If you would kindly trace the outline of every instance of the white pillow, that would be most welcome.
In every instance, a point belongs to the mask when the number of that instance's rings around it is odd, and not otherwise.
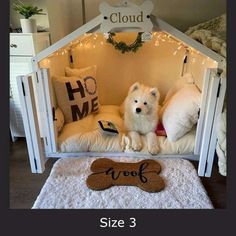
[[[188,73],[184,74],[185,75],[179,77],[175,83],[173,87],[171,87],[171,88],[168,92],[163,103],[163,105],[179,90],[185,86],[189,84],[194,84],[194,79],[191,73]]]
[[[200,106],[201,94],[197,87],[193,84],[188,84],[190,85],[186,85],[175,93],[173,96],[166,101],[162,109],[162,122],[166,132],[167,137],[170,141],[174,142],[183,136],[192,129],[193,126],[197,123],[198,119],[198,114]]]
[[[58,132],[60,132],[62,129],[64,125],[65,120],[64,119],[64,115],[59,107],[55,110],[55,111],[56,127]]]
[[[83,73],[84,73],[92,71],[96,74],[97,70],[97,66],[95,65],[91,66],[90,66],[83,68],[79,68],[81,69],[66,67],[65,70],[65,75],[69,77],[74,76],[79,76]]]

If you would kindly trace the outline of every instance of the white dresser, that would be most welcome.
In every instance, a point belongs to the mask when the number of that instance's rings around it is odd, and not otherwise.
[[[49,32],[45,32],[41,33],[11,33],[10,36],[10,129],[13,142],[18,137],[25,137],[22,117],[21,112],[17,86],[16,77],[20,75],[25,75],[32,72],[32,66],[31,61],[32,57],[44,49],[50,46],[50,41]]]

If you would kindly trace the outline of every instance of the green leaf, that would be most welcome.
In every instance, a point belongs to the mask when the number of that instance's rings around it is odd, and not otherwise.
[[[39,9],[36,5],[35,7],[31,5],[26,5],[24,4],[20,1],[16,2],[18,3],[13,3],[13,9],[18,13],[22,15],[27,19],[34,15],[47,15],[41,11],[43,11],[43,9]]]

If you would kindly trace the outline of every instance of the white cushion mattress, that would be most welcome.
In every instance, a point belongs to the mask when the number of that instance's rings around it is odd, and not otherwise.
[[[74,153],[79,152],[88,152],[86,151],[95,152],[127,152],[132,153],[133,151],[129,148],[128,141],[125,150],[122,150],[121,145],[121,141],[127,141],[126,134],[124,127],[123,120],[119,112],[119,106],[109,105],[105,106],[101,106],[100,110],[98,114],[93,114],[89,115],[81,120],[74,122],[66,124],[63,128],[58,138],[58,145],[59,151],[64,152]],[[189,154],[193,153],[194,148],[196,128],[194,128],[180,139],[175,142],[170,142],[166,137],[162,136],[157,136],[160,148],[160,154]],[[120,134],[113,136],[102,133],[98,125],[98,120],[107,120],[113,122],[116,126]],[[146,142],[146,138],[142,135],[143,148],[140,153],[148,154]]]

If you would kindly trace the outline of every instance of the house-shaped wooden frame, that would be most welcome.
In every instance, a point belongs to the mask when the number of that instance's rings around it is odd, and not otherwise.
[[[103,104],[108,104],[110,100],[114,104],[119,105],[125,94],[129,85],[136,80],[142,82],[144,73],[148,73],[153,70],[156,78],[158,76],[160,87],[164,95],[173,83],[172,77],[175,72],[177,78],[180,72],[183,68],[183,60],[188,52],[188,67],[197,79],[196,83],[202,93],[202,99],[196,133],[194,152],[189,154],[179,155],[167,155],[169,156],[199,160],[199,165],[198,174],[201,176],[210,176],[215,152],[216,140],[216,128],[217,117],[222,111],[226,87],[226,79],[220,75],[223,58],[219,55],[153,15],[150,17],[153,24],[152,36],[152,40],[148,42],[135,54],[124,55],[117,51],[110,45],[106,44],[106,39],[103,33],[100,32],[100,27],[103,21],[103,16],[100,15],[95,18],[60,40],[34,57],[32,62],[34,70],[30,75],[24,76],[20,76],[17,78],[27,143],[31,168],[33,173],[42,173],[47,159],[53,157],[90,156],[97,156],[120,155],[122,153],[86,153],[82,152],[78,153],[62,153],[58,151],[57,144],[57,132],[54,118],[55,107],[50,78],[52,74],[63,75],[63,71],[66,66],[73,66],[77,68],[86,66],[90,63],[103,63],[103,69],[100,69],[101,85],[101,100]],[[122,87],[109,94],[105,91],[117,86],[117,79],[120,84],[126,84],[126,87]],[[135,66],[135,63],[142,63],[150,59],[148,71],[141,66]],[[150,74],[150,80],[145,77],[144,83],[154,84],[156,79]],[[121,78],[125,70],[130,76],[130,80],[125,82]],[[116,65],[118,69],[117,75],[109,70],[107,63],[114,70]],[[119,32],[130,30],[120,28]],[[160,157],[165,157],[165,155],[157,155]],[[154,60],[154,54],[158,56]],[[112,64],[113,58],[115,58],[114,64]],[[122,155],[130,155],[123,152]],[[105,56],[100,55],[106,52]],[[134,73],[141,74],[136,76]],[[107,74],[103,72],[107,70]]]

